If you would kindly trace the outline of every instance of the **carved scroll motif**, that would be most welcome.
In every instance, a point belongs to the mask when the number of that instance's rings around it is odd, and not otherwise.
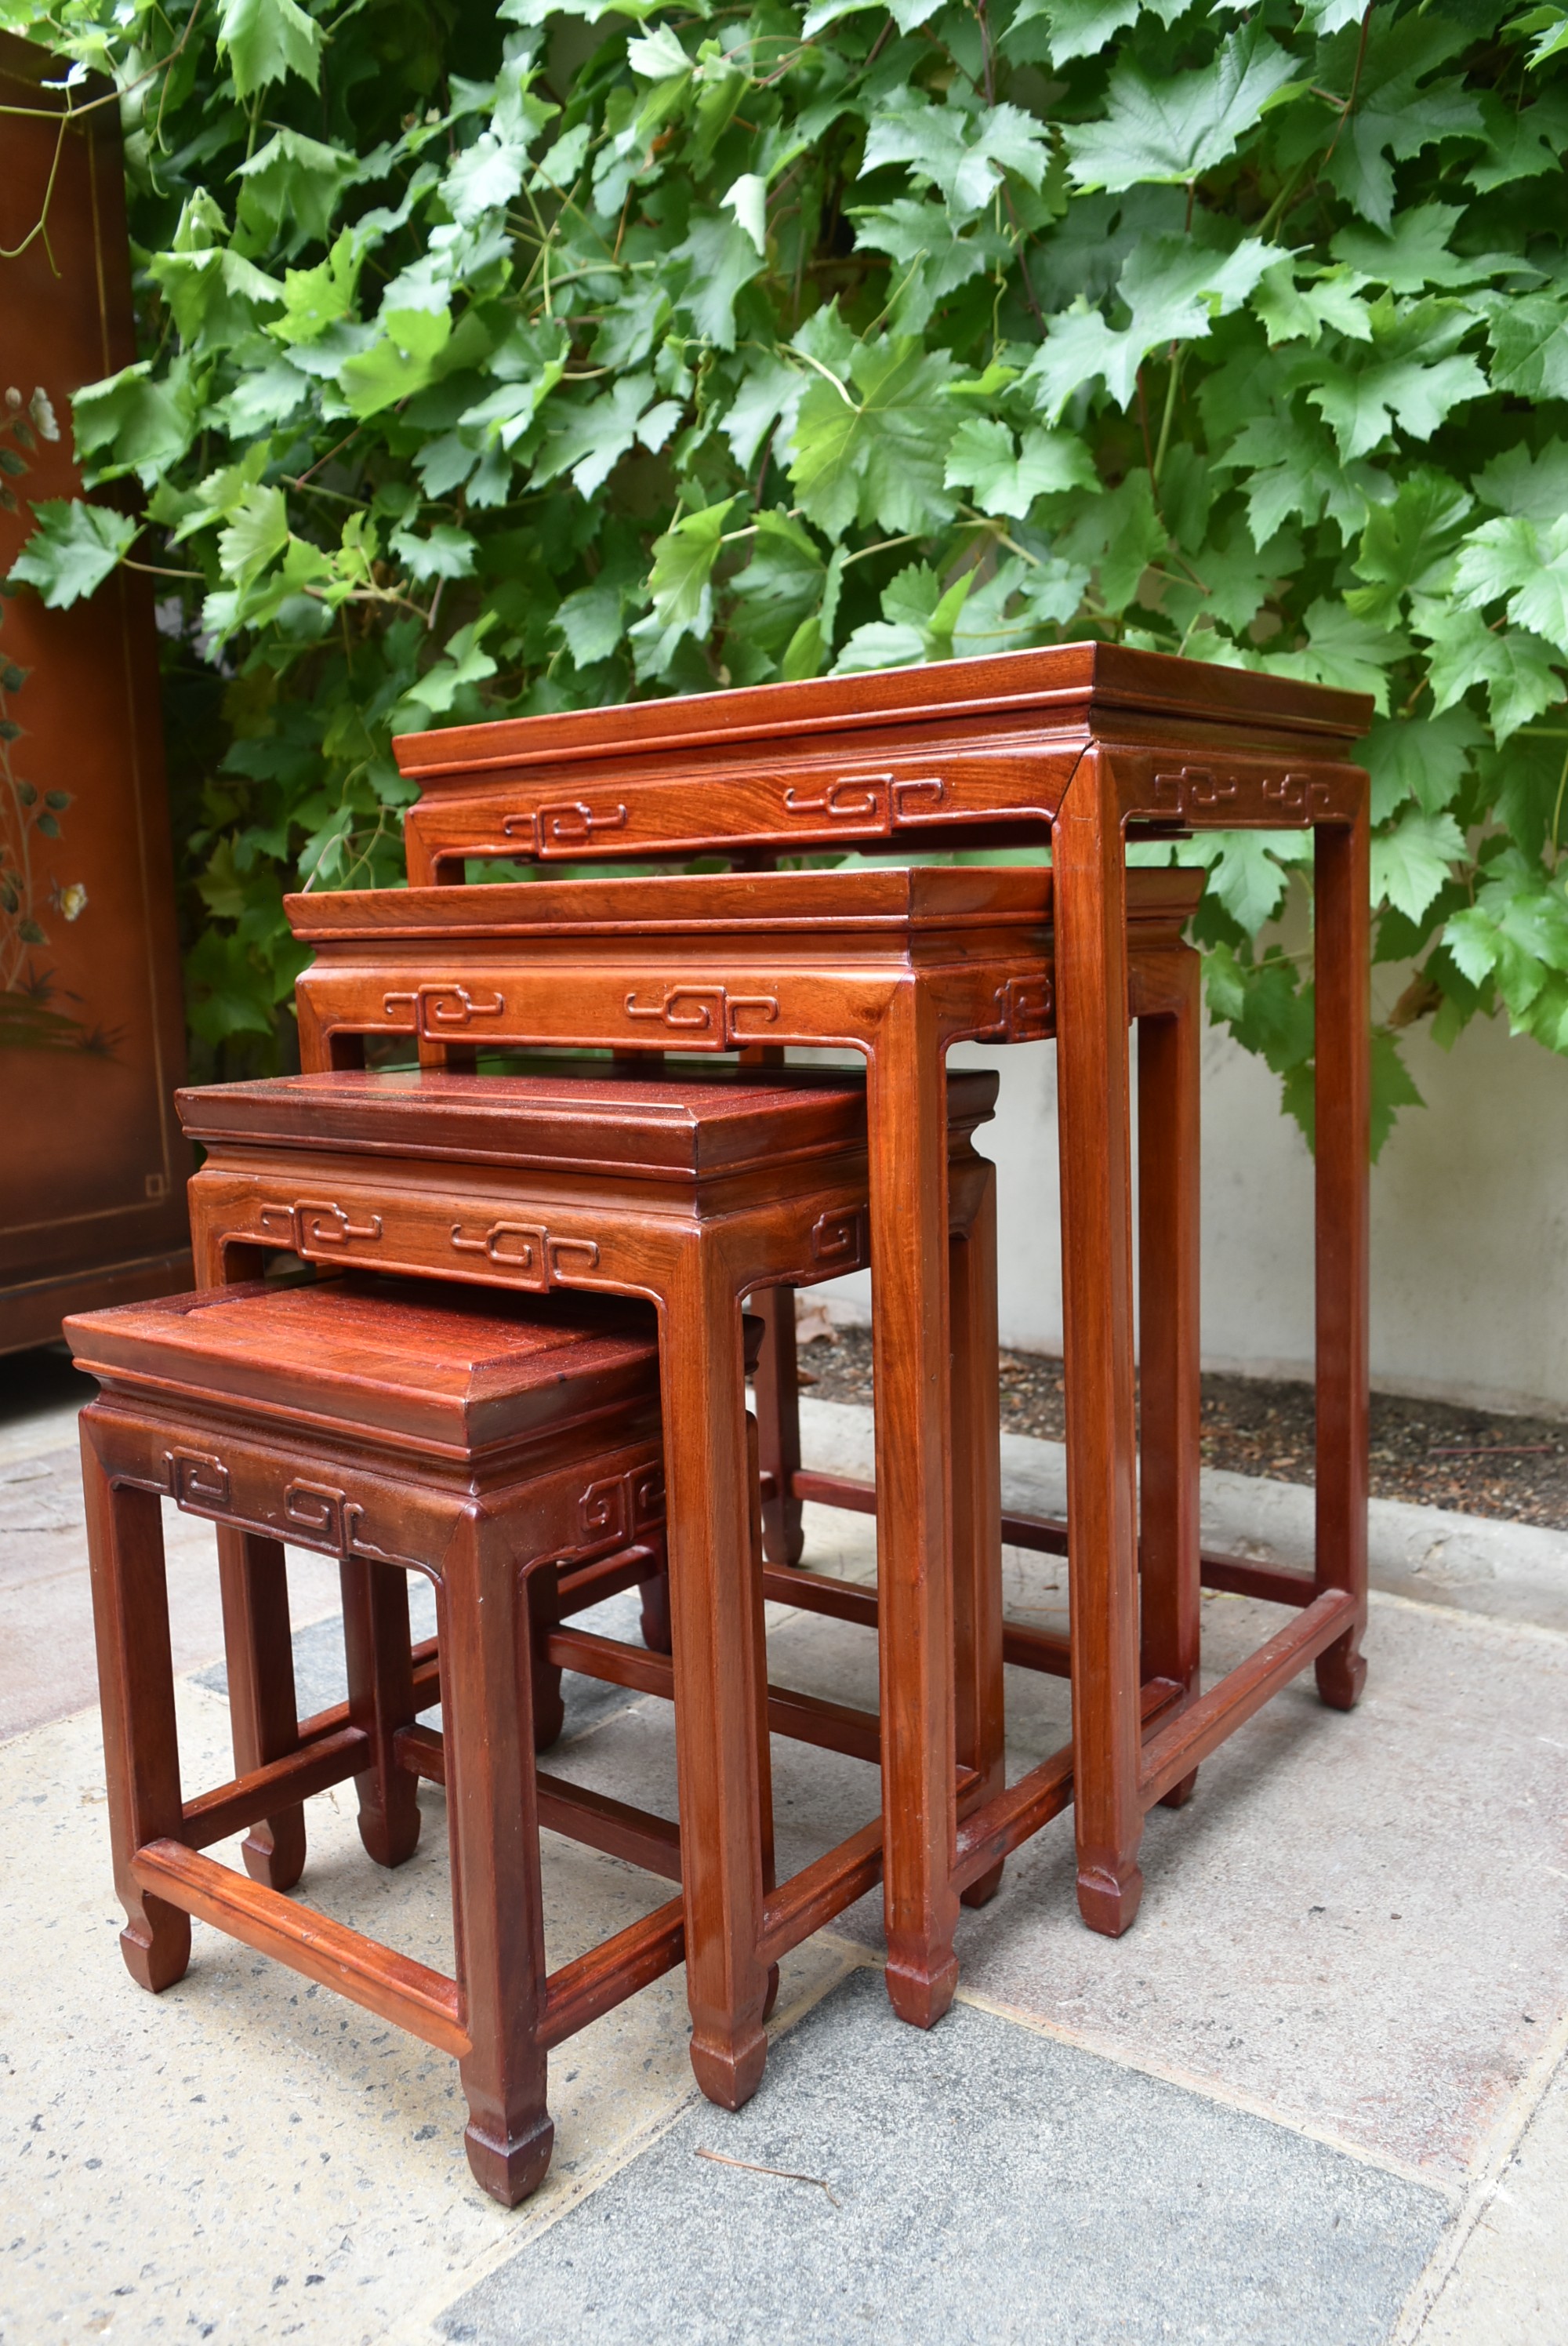
[[[383,1015],[390,1020],[397,1019],[400,1031],[410,1031],[423,1038],[438,1040],[453,1031],[468,1027],[470,1021],[500,1016],[504,1009],[504,997],[497,992],[490,1002],[476,1000],[460,982],[424,984],[411,991],[386,993],[383,1002]],[[406,1008],[410,1015],[405,1025],[399,1014]]]
[[[1195,765],[1156,770],[1153,779],[1153,809],[1156,813],[1194,821],[1218,816],[1239,822],[1260,817],[1269,821],[1294,820],[1304,825],[1330,809],[1333,795],[1328,785],[1301,771],[1288,770],[1274,774],[1257,770]]]
[[[942,777],[926,777],[895,782],[893,792],[893,817],[895,824],[927,820],[944,805],[947,796],[947,783]]]
[[[846,1271],[867,1265],[870,1259],[868,1223],[865,1209],[856,1209],[846,1211],[830,1211],[820,1216],[811,1228],[810,1241],[813,1260]]]
[[[998,1039],[1011,1044],[1045,1038],[1054,1034],[1054,987],[1051,974],[1044,971],[1026,977],[1013,977],[997,989],[994,998],[998,1015],[996,1032]]]
[[[784,810],[792,816],[823,814],[831,821],[883,822],[888,801],[885,795],[893,784],[893,775],[885,772],[862,776],[840,777],[814,796],[804,796],[792,787],[783,792]]]
[[[550,1234],[545,1228],[504,1219],[495,1222],[481,1234],[467,1235],[461,1221],[451,1225],[450,1245],[456,1252],[483,1254],[490,1263],[513,1274],[513,1282],[539,1292],[553,1285],[570,1285],[574,1278],[598,1267],[599,1243],[588,1238]],[[563,1269],[562,1258],[580,1257],[584,1259]]]
[[[261,1203],[257,1213],[263,1230],[278,1237],[280,1243],[308,1260],[323,1250],[330,1251],[351,1244],[380,1242],[384,1230],[381,1215],[372,1213],[366,1222],[356,1225],[338,1202],[300,1200],[290,1204]]]
[[[679,982],[667,988],[658,1002],[639,1003],[636,988],[626,994],[625,1012],[629,1018],[657,1023],[689,1038],[702,1037],[707,1048],[732,1047],[756,1036],[739,1024],[744,1015],[762,1024],[772,1024],[779,1017],[777,996],[730,994],[723,985],[694,982]]]
[[[504,839],[529,837],[535,855],[543,857],[590,843],[597,832],[626,830],[629,819],[627,807],[622,802],[600,811],[583,801],[548,803],[532,812],[505,816],[500,829]]]
[[[350,1557],[418,1568],[421,1560],[382,1549],[362,1535],[365,1509],[339,1488],[297,1480],[286,1486],[282,1504],[284,1516],[290,1525],[346,1559]]]
[[[219,1457],[180,1447],[163,1452],[164,1490],[178,1507],[190,1511],[227,1510],[230,1504],[230,1479],[228,1468]]]
[[[595,1482],[585,1490],[578,1504],[578,1521],[585,1541],[595,1543],[625,1542],[628,1544],[663,1523],[665,1513],[665,1485],[662,1467],[649,1465]]]

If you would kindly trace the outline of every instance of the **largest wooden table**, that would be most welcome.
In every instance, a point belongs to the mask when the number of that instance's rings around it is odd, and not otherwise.
[[[463,880],[473,860],[518,859],[554,866],[722,853],[739,865],[827,848],[895,856],[1038,842],[1054,864],[1078,1892],[1084,1920],[1114,1934],[1133,1922],[1143,1886],[1137,1857],[1145,1811],[1308,1660],[1326,1702],[1348,1708],[1364,1680],[1368,1356],[1369,910],[1367,776],[1347,755],[1372,715],[1366,697],[1112,646],[1087,644],[874,674],[512,720],[401,738],[395,754],[422,793],[405,818],[411,884]],[[1125,870],[1127,842],[1210,829],[1300,830],[1315,833],[1317,1565],[1294,1619],[1257,1657],[1145,1739],[1140,1732]],[[939,1303],[946,1240],[939,1043],[913,1020],[884,1036],[872,1112],[897,1122],[900,1198],[873,1204],[879,1569],[890,1636],[917,1649],[950,1633],[946,1314]],[[886,1857],[891,1994],[906,2017],[930,2025],[952,1994],[954,1818],[951,1772],[902,1744],[898,1716],[884,1721],[884,1766],[904,1776],[915,1826]]]

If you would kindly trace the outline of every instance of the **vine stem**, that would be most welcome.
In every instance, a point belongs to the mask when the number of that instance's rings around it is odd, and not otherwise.
[[[822,362],[795,345],[790,344],[790,355],[798,358],[812,368],[834,387],[846,405],[855,412],[856,403],[840,378]]]
[[[1555,800],[1551,831],[1551,843],[1553,858],[1553,870],[1556,871],[1559,853],[1559,828],[1563,804],[1565,789],[1568,789],[1568,755],[1565,755]]]
[[[152,576],[205,583],[205,574],[194,570],[161,566],[137,561],[126,556],[121,557],[120,566],[137,573]]]
[[[1185,352],[1183,346],[1173,342],[1169,350],[1169,372],[1160,429],[1151,471],[1151,484],[1156,490],[1168,447],[1174,419],[1177,391]]]
[[[1323,159],[1322,168],[1326,168],[1332,157],[1346,123],[1355,106],[1368,47],[1371,15],[1373,12],[1373,0],[1369,0],[1364,11],[1350,89],[1340,114],[1340,117]]]

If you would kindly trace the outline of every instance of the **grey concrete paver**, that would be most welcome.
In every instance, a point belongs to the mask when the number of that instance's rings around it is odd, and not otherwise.
[[[1568,1639],[1383,1599],[1373,1606],[1367,1696],[1349,1717],[1325,1710],[1308,1678],[1287,1689],[1208,1761],[1186,1809],[1152,1812],[1144,1842],[1145,1899],[1136,1924],[1118,1942],[1086,1932],[1076,1917],[1071,1815],[1056,1820],[1011,1861],[998,1898],[961,1920],[958,1945],[966,1988],[1122,2056],[1169,2065],[1383,2157],[1458,2186],[1568,2002]],[[809,1853],[861,1822],[875,1791],[854,1761],[775,1746],[781,1846]],[[773,1640],[773,1677],[838,1701],[874,1699],[872,1640],[800,1617]],[[1010,1768],[1014,1771],[1066,1740],[1069,1702],[1063,1683],[1008,1672]],[[1204,1604],[1206,1668],[1213,1674],[1239,1659],[1278,1625],[1274,1608],[1218,1597]],[[880,1898],[870,1896],[842,1919],[847,1933],[881,1948]],[[596,1767],[625,1739],[628,1770],[646,1764],[630,1717],[606,1729]]]
[[[695,2106],[634,2163],[453,2305],[437,2326],[451,2346],[572,2346],[632,2337],[710,2346],[876,2340],[880,2346],[1378,2346],[1449,2214],[1441,2196],[1293,2134],[961,2005],[924,2036],[893,2019],[876,1973],[860,1972],[830,1994],[774,2048],[763,2092],[738,2116]],[[747,2171],[697,2156],[699,2149],[821,2183]]]
[[[0,1741],[97,1701],[97,1682],[79,1460],[72,1412],[66,1430],[69,1445],[52,1448],[0,1457]],[[188,1671],[222,1650],[222,1626],[214,1538],[210,1524],[166,1505],[163,1512],[175,1669]],[[296,1624],[337,1612],[341,1600],[336,1563],[306,1551],[289,1550],[290,1606]]]
[[[251,2346],[293,2338],[309,2346],[371,2346],[402,2325],[412,2306],[447,2302],[484,2264],[571,2200],[692,2096],[683,1970],[677,1969],[566,2044],[550,2061],[556,2149],[546,2184],[524,2210],[503,2211],[472,2183],[462,2146],[464,2107],[453,2060],[199,1923],[187,1979],[155,1999],[135,1985],[123,1968],[105,1821],[102,1750],[97,1713],[84,1712],[10,1740],[0,1756],[0,2346],[210,2338]],[[423,1787],[423,1836],[412,1861],[390,1874],[372,1865],[358,1843],[351,1785],[311,1801],[304,1902],[445,1971],[453,1963],[444,1800]],[[550,1834],[545,1847],[547,1957],[556,1965],[666,1900],[666,1883]],[[185,1681],[177,1688],[182,1766],[192,1789],[229,1774],[227,1704]],[[820,1939],[785,1963],[784,2007],[835,1980],[845,1958]],[[233,1842],[211,1854],[237,1865]]]
[[[1568,1631],[1568,1531],[1472,1516],[1400,1501],[1374,1499],[1369,1507],[1369,1569],[1372,1586],[1414,1600]],[[1315,1493],[1307,1485],[1207,1469],[1201,1475],[1202,1535],[1206,1546],[1309,1572],[1315,1551]],[[811,1401],[808,1395],[801,1402],[802,1447],[807,1464],[820,1470],[870,1475],[873,1470],[872,1412],[867,1406]],[[1059,1517],[1067,1514],[1065,1450],[1062,1443],[1007,1433],[1001,1439],[1003,1482],[1006,1504]]]
[[[1568,2068],[1562,2066],[1487,2198],[1481,2215],[1462,2247],[1442,2289],[1414,2336],[1416,2346],[1562,2346],[1568,2335]]]
[[[1144,1915],[1122,1943],[1095,1939],[1074,1920],[1068,1817],[1012,1862],[1001,1897],[960,1926],[967,2004],[928,2040],[897,2026],[870,1975],[777,2045],[759,2099],[736,2121],[691,2100],[679,1972],[567,2045],[551,2065],[557,2157],[543,2194],[509,2218],[468,2183],[454,2066],[202,1927],[190,1978],[161,2000],[142,1996],[119,1967],[93,1711],[22,1735],[0,1754],[0,2204],[23,2211],[0,2241],[0,2346],[98,2335],[429,2341],[435,2311],[460,2297],[476,2339],[862,2337],[1057,2341],[1380,2341],[1568,2000],[1568,1638],[1394,1601],[1375,1606],[1368,1701],[1345,1720],[1295,1688],[1207,1765],[1193,1805],[1150,1820]],[[74,1456],[0,1450],[0,1739],[15,1687],[35,1677],[56,1709],[96,1697]],[[1568,2132],[1560,2086],[1525,2137],[1431,2316],[1420,2346],[1568,2346],[1558,2232]],[[347,1787],[311,1804],[307,1900],[432,1964],[451,1964],[443,1803],[424,1787],[425,1841],[411,1866],[382,1875],[360,1851]],[[568,1678],[568,1731],[550,1767],[674,1816],[676,1791],[669,1708]],[[835,1755],[774,1743],[780,1862],[790,1870],[874,1812],[875,1771]],[[659,1901],[665,1886],[547,1835],[552,1962]],[[842,1700],[876,1703],[875,1640],[846,1626],[770,1607],[772,1676]],[[182,1668],[220,1650],[210,1526],[170,1517],[170,1580]],[[179,1691],[182,1741],[192,1787],[228,1773],[221,1664]],[[784,2001],[810,2003],[842,1970],[845,1937],[880,1945],[876,1894],[789,1963]],[[1065,1687],[1009,1673],[1013,1767],[1065,1739]],[[870,1577],[875,1545],[868,1519],[808,1510],[816,1567]],[[1278,1625],[1270,1609],[1215,1598],[1205,1605],[1206,1664],[1223,1668]],[[1065,1617],[1060,1562],[1008,1554],[1008,1606],[1045,1623]],[[336,1619],[296,1631],[301,1709],[342,1693]],[[810,1406],[814,1462],[856,1467],[862,1414]],[[290,1576],[298,1624],[336,1611],[336,1567],[303,1556]],[[827,2178],[843,2199],[693,2157],[694,2144]],[[730,2302],[670,2294],[705,2259],[738,2291]],[[605,2269],[621,2295],[574,2297],[572,2275]],[[636,1637],[632,1596],[594,1626]],[[1105,2163],[1079,2146],[1078,2109],[1095,2118]],[[428,1594],[414,1586],[416,1635],[430,1627]]]
[[[1568,1637],[1506,1617],[1476,1616],[1385,1596],[1373,1598],[1367,1696],[1348,1718],[1322,1708],[1308,1674],[1268,1706],[1207,1764],[1188,1808],[1150,1814],[1143,1854],[1146,1885],[1140,1919],[1120,1943],[1096,1939],[1075,1920],[1070,1817],[1058,1820],[1013,1860],[999,1899],[960,1924],[965,1985],[1118,2052],[1155,2055],[1374,2152],[1459,2183],[1568,2002]],[[867,1637],[858,1646],[817,1620],[776,1644],[776,1677],[843,1701],[875,1699]],[[1008,1671],[1009,1740],[1016,1767],[1064,1741],[1071,1710],[1063,1684]],[[1214,1596],[1203,1605],[1206,1676],[1230,1667],[1278,1626],[1278,1609]],[[1050,1620],[1064,1601],[1059,1560],[1008,1554],[1008,1607]],[[805,1422],[813,1464],[856,1460],[867,1413],[817,1403]],[[839,1761],[837,1808],[812,1795],[822,1825],[858,1822],[860,1777]],[[879,1905],[867,1899],[844,1926],[880,1947]],[[830,1520],[871,1569],[871,1535],[840,1515]]]

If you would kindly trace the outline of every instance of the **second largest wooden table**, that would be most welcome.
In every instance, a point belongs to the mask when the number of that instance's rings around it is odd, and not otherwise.
[[[1054,870],[1079,1903],[1087,1922],[1113,1934],[1129,1926],[1142,1893],[1138,1851],[1145,1811],[1309,1660],[1325,1701],[1347,1708],[1360,1691],[1366,1597],[1369,971],[1367,775],[1348,755],[1372,716],[1365,696],[1105,645],[1088,645],[405,736],[396,754],[423,795],[405,818],[411,883],[464,879],[471,862],[505,858],[560,864],[724,852],[741,862],[830,848],[904,857],[984,845],[1048,844]],[[1127,842],[1229,828],[1314,831],[1316,1030],[1317,1557],[1296,1618],[1254,1658],[1145,1741],[1140,1739],[1126,925]],[[943,1317],[928,1306],[943,1241],[938,1195],[905,1188],[910,1209],[877,1267],[878,1545],[889,1605],[935,1636],[946,1574]],[[898,1083],[878,1086],[873,1168],[938,1155],[941,1040],[934,1031],[901,1038]],[[918,1936],[928,1949],[951,1943],[950,1819],[931,1809],[923,1818]],[[952,1994],[952,1958],[902,1967],[898,1918],[890,1906],[891,1994],[907,2017],[930,2022]],[[427,1040],[483,1041],[484,1025],[458,1015],[426,1022]],[[786,1039],[738,1017],[718,1046]],[[1284,1576],[1260,1573],[1258,1592],[1278,1600]],[[924,1781],[938,1800],[941,1770],[929,1754]]]

